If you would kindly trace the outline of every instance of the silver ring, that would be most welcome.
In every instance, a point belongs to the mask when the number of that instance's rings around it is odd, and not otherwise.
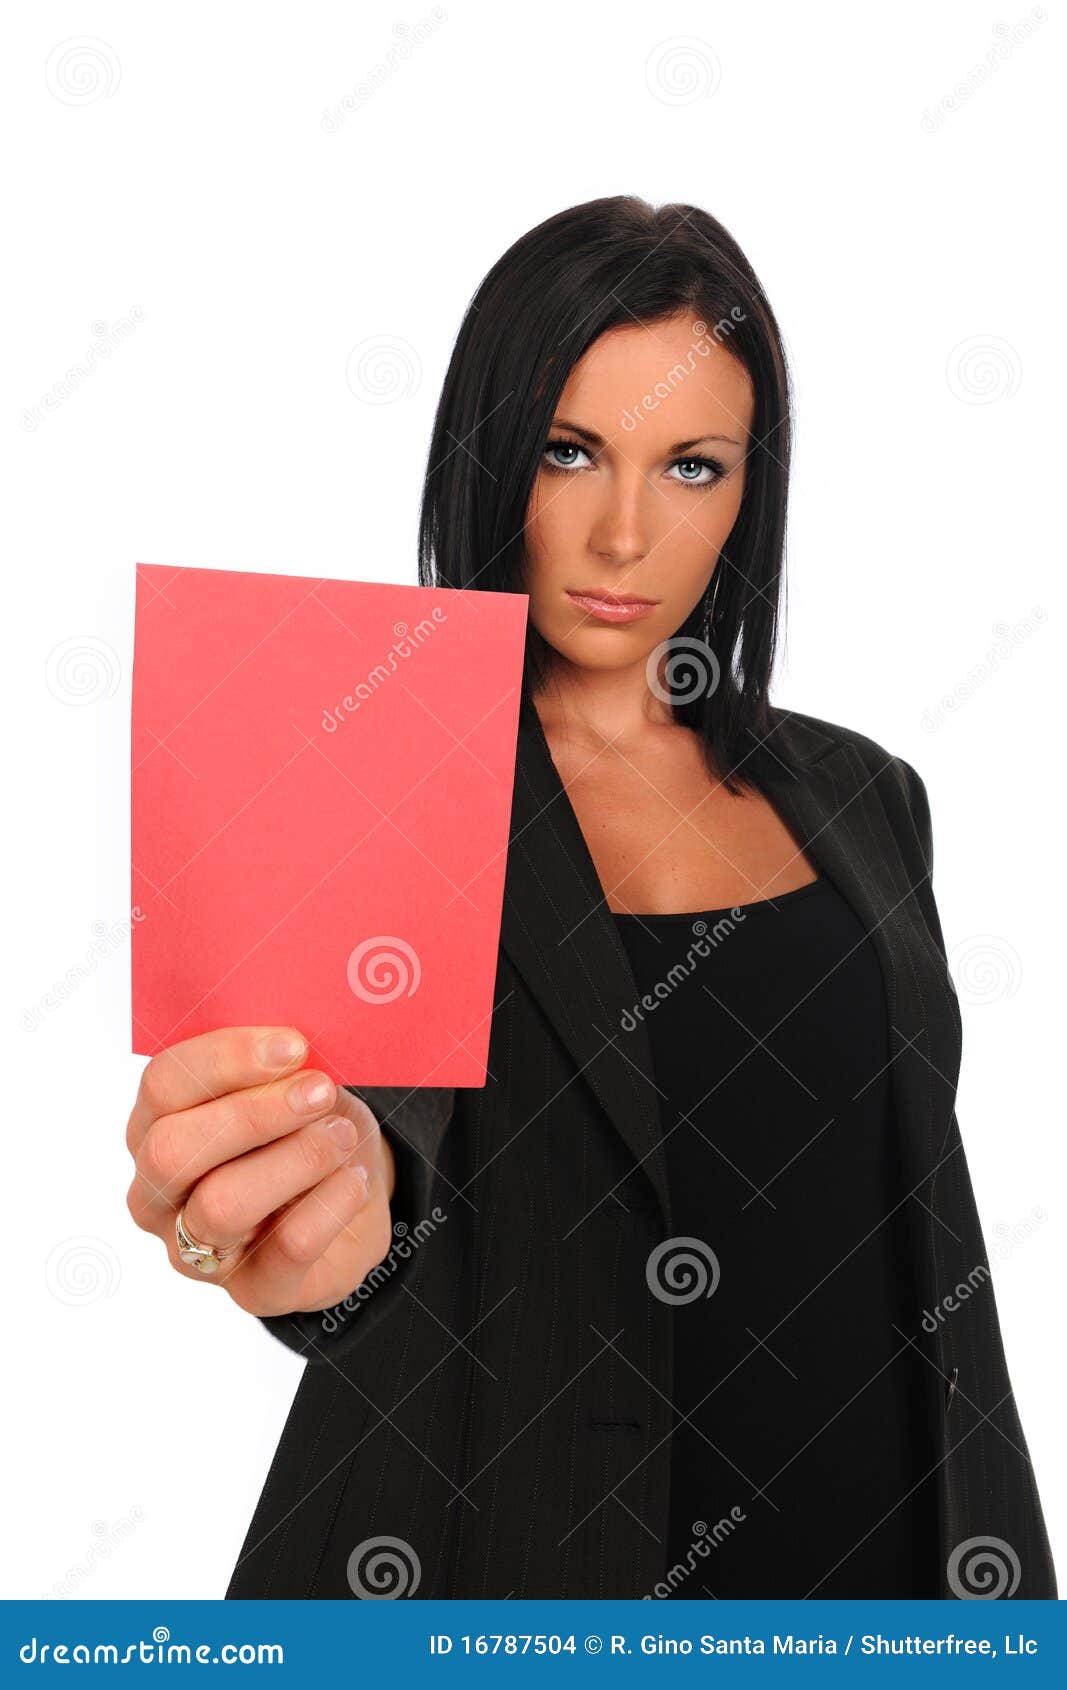
[[[199,1272],[205,1274],[214,1273],[223,1262],[243,1247],[240,1242],[225,1248],[209,1245],[195,1239],[184,1227],[184,1208],[178,1211],[176,1218],[176,1237],[180,1259],[185,1264],[196,1267]]]

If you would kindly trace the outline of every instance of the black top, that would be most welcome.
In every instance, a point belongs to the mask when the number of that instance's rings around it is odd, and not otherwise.
[[[686,1573],[671,1593],[679,1598],[936,1597],[939,1588],[933,1439],[936,1375],[911,1343],[922,1315],[912,1277],[911,1215],[894,1130],[886,1005],[878,956],[857,917],[829,879],[824,877],[775,899],[702,914],[616,915],[650,1040],[664,1133],[674,1238],[649,1265],[649,1283],[672,1305],[675,1336],[674,1411],[668,1568],[679,1563]]]

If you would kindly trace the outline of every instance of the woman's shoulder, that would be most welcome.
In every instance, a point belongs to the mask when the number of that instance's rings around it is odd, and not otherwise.
[[[889,788],[902,795],[911,811],[926,808],[927,796],[922,778],[911,763],[859,728],[789,708],[772,706],[769,713],[772,725],[763,741],[774,754],[785,753],[787,759],[803,770],[846,747],[852,752],[857,775],[861,773],[883,791]]]

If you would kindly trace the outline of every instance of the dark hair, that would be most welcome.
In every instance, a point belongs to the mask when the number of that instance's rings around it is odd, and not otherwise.
[[[791,441],[789,377],[778,327],[753,269],[732,236],[707,212],[684,203],[655,207],[634,196],[600,198],[565,210],[526,233],[492,266],[467,309],[455,344],[435,417],[419,526],[419,577],[421,585],[523,592],[525,514],[556,406],[572,367],[604,331],[617,325],[656,321],[691,308],[709,331],[730,326],[723,342],[746,368],[754,389],[755,409],[741,507],[704,597],[675,635],[707,643],[719,664],[719,685],[674,702],[676,719],[700,732],[708,765],[735,792],[734,772],[772,726],[768,692],[778,633]],[[556,653],[529,625],[522,693],[526,704],[549,676]],[[684,647],[678,647],[666,676],[672,695],[686,694]]]

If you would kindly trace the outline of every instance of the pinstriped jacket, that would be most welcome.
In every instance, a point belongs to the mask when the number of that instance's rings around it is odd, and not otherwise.
[[[427,1598],[620,1598],[650,1594],[666,1575],[672,1368],[670,1311],[647,1291],[643,1264],[673,1227],[647,1033],[639,1020],[620,1050],[618,1027],[639,996],[592,860],[532,705],[522,705],[486,1087],[479,1089],[349,1088],[366,1099],[391,1139],[397,1168],[393,1251],[352,1296],[332,1311],[265,1318],[266,1328],[308,1361],[226,1594],[235,1598],[353,1598],[373,1583],[375,1551],[393,1566],[394,1593]],[[858,732],[793,712],[776,712],[771,733],[753,743],[744,767],[865,925],[882,966],[891,1031],[893,1096],[907,1179],[922,1300],[909,1335],[935,1376],[942,1596],[960,1596],[960,1563],[978,1540],[999,1539],[1017,1598],[1056,1596],[1055,1577],[1035,1480],[1006,1367],[992,1282],[954,1106],[963,1030],[932,888],[932,836],[926,788],[913,767]]]

